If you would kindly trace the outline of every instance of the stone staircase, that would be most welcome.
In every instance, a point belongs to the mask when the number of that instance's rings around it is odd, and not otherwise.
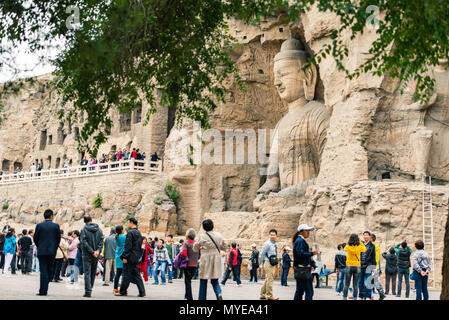
[[[190,227],[196,229],[199,227],[201,222],[199,212],[201,212],[199,191],[199,187],[198,182],[195,175],[192,177],[177,177],[172,180],[177,184],[180,193],[180,197],[178,201],[178,223],[180,228],[179,231],[182,235]]]

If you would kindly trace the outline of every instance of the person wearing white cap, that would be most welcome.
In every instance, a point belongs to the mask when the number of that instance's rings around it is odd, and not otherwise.
[[[257,271],[259,267],[259,252],[260,251],[256,250],[256,245],[254,242],[251,246],[252,250],[251,259],[250,257],[251,266],[250,275],[250,279],[249,283],[257,283]]]
[[[293,237],[293,250],[296,285],[296,290],[294,300],[302,300],[305,293],[305,300],[312,300],[313,296],[313,287],[311,271],[312,265],[312,257],[318,253],[315,249],[312,253],[306,240],[309,236],[311,231],[315,230],[315,228],[306,224],[300,224],[298,230]]]
[[[292,260],[289,254],[291,253],[292,249],[288,246],[287,245],[284,249],[284,251],[282,257],[282,269],[281,282],[281,286],[288,286],[287,283],[287,279],[289,271],[291,267],[291,264]]]

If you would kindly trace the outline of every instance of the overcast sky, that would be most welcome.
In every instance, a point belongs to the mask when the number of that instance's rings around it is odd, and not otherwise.
[[[20,78],[24,78],[36,76],[52,72],[55,68],[47,61],[38,61],[42,56],[48,59],[56,57],[58,51],[55,47],[47,49],[46,51],[41,51],[37,53],[30,53],[27,44],[22,44],[20,47],[11,48],[11,52],[6,54],[0,55],[0,58],[3,66],[0,70],[0,83]],[[2,43],[2,47],[10,48],[10,44],[3,42]]]

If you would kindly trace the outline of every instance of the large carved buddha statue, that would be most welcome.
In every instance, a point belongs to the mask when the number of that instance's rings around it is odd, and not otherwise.
[[[280,97],[288,106],[288,112],[277,124],[272,141],[268,166],[266,182],[257,192],[264,194],[281,191],[279,195],[304,194],[307,187],[313,184],[320,170],[320,162],[326,139],[326,133],[329,122],[329,115],[324,104],[314,100],[317,77],[317,71],[314,65],[304,71],[300,70],[307,61],[307,54],[301,41],[296,39],[289,39],[283,42],[280,52],[274,58],[274,83]]]

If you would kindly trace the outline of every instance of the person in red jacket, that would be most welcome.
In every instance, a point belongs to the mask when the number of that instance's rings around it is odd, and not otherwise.
[[[231,270],[233,274],[238,286],[241,286],[241,283],[239,275],[240,275],[238,268],[241,266],[239,265],[237,260],[238,256],[237,244],[232,242],[231,246],[232,248],[229,254],[228,261],[228,263],[226,273],[221,283],[222,285],[226,285],[225,284],[230,275]]]
[[[142,247],[142,255],[138,264],[139,272],[143,273],[144,281],[148,283],[148,266],[147,268],[148,258],[149,254],[154,254],[154,252],[148,244],[147,242],[147,238],[143,236]]]

